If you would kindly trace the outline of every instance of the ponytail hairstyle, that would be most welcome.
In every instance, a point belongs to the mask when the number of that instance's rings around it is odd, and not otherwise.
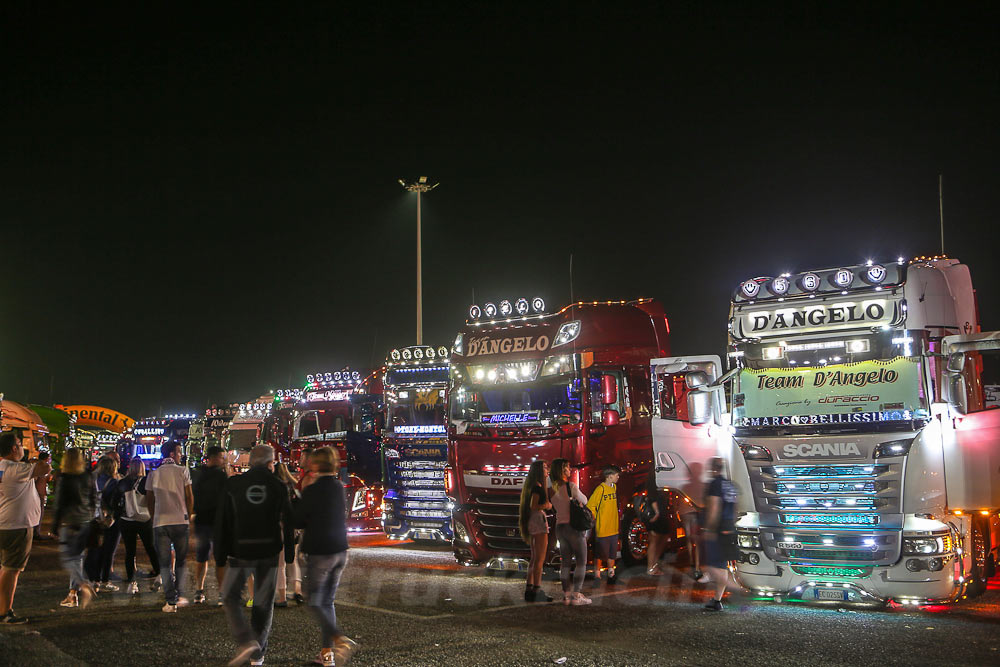
[[[526,477],[523,483],[520,499],[519,512],[519,526],[521,535],[525,542],[530,542],[530,536],[528,530],[528,524],[530,516],[531,494],[536,485],[540,484],[544,487],[544,468],[545,462],[542,460],[535,460],[530,466]]]

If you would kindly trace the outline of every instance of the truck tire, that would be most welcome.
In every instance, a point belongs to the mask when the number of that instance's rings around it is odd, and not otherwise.
[[[649,540],[648,529],[633,509],[628,509],[623,517],[621,527],[622,556],[625,565],[629,567],[641,564],[645,566]]]

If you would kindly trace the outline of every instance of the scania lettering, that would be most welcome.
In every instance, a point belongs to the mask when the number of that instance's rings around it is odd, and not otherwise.
[[[384,392],[382,451],[386,489],[382,522],[389,539],[410,539],[450,542],[452,538],[451,505],[446,495],[445,474],[448,458],[446,395],[450,364],[448,347],[411,346],[391,350],[386,359],[383,378]]]
[[[1000,333],[981,333],[969,268],[952,258],[925,257],[744,281],[730,301],[729,371],[724,374],[719,356],[660,358],[651,362],[657,411],[653,428],[658,483],[680,489],[692,465],[722,455],[740,492],[736,575],[745,586],[765,596],[803,601],[920,604],[952,601],[981,593],[996,567],[1000,529],[1000,410],[990,410],[983,387],[997,384],[1000,367]]]
[[[452,349],[449,394],[451,452],[447,478],[449,497],[453,500],[454,548],[458,561],[500,569],[523,568],[531,555],[518,530],[518,508],[522,483],[532,460],[566,458],[572,463],[573,480],[587,494],[600,483],[600,471],[611,463],[624,469],[618,484],[619,497],[631,499],[651,468],[650,398],[647,355],[656,355],[668,349],[668,324],[661,304],[651,301],[575,303],[554,313],[545,312],[542,299],[515,301],[471,307],[468,322],[457,337]],[[646,533],[629,500],[622,506],[621,530],[627,559],[633,562],[645,558]]]

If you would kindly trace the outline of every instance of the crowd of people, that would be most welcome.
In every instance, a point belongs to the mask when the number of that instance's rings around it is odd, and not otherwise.
[[[329,667],[346,665],[358,645],[339,628],[334,604],[339,583],[348,561],[345,499],[337,451],[327,446],[305,453],[297,477],[274,459],[274,449],[264,444],[251,449],[247,472],[230,476],[224,450],[209,447],[204,464],[193,473],[181,463],[181,448],[175,441],[163,444],[160,464],[148,474],[141,458],[131,459],[123,477],[115,454],[102,457],[92,471],[79,448],[64,452],[55,488],[51,532],[58,537],[60,561],[68,575],[70,589],[61,606],[87,608],[101,592],[119,591],[110,574],[119,542],[125,541],[125,593],[139,593],[138,578],[146,579],[151,591],[164,590],[163,613],[174,613],[190,604],[206,604],[205,585],[210,557],[214,560],[219,599],[238,649],[229,665],[264,665],[274,606],[288,606],[287,591],[292,589],[294,602],[308,605],[318,624],[320,651],[315,662]],[[12,431],[0,434],[0,620],[7,625],[28,622],[12,610],[18,578],[26,566],[34,537],[47,538],[41,526],[42,509],[52,469],[47,460],[25,461],[19,437]],[[185,571],[189,541],[195,547],[195,588],[192,600],[185,597]],[[136,551],[140,540],[150,561],[150,571],[140,574],[136,568]],[[249,621],[244,608],[251,607]]]
[[[564,605],[588,605],[593,601],[583,593],[589,541],[593,535],[593,578],[595,587],[617,583],[619,551],[619,507],[616,487],[622,471],[613,465],[602,470],[602,481],[587,498],[571,480],[571,468],[569,460],[558,458],[551,462],[536,460],[530,464],[522,489],[519,512],[520,531],[531,552],[524,594],[525,602],[552,602],[554,598],[541,588],[542,574],[547,555],[550,534],[556,539],[560,558],[560,576]],[[668,515],[672,508],[677,508],[682,520],[695,582],[714,585],[714,596],[704,607],[711,611],[723,611],[722,599],[729,584],[728,562],[738,557],[735,521],[736,487],[725,477],[723,459],[715,457],[708,462],[712,478],[707,485],[702,481],[702,464],[691,463],[688,481],[679,502],[672,503],[665,490],[656,485],[655,472],[648,475],[640,515],[648,531],[647,574],[656,576],[664,574],[659,564],[675,526]]]

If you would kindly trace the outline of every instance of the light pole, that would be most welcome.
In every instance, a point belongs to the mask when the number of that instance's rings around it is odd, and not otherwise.
[[[421,195],[437,187],[440,183],[429,184],[427,177],[421,176],[415,183],[408,183],[402,179],[398,181],[406,190],[417,193],[417,239],[416,252],[417,258],[416,281],[417,304],[416,309],[416,345],[422,345],[422,289],[421,212]]]

